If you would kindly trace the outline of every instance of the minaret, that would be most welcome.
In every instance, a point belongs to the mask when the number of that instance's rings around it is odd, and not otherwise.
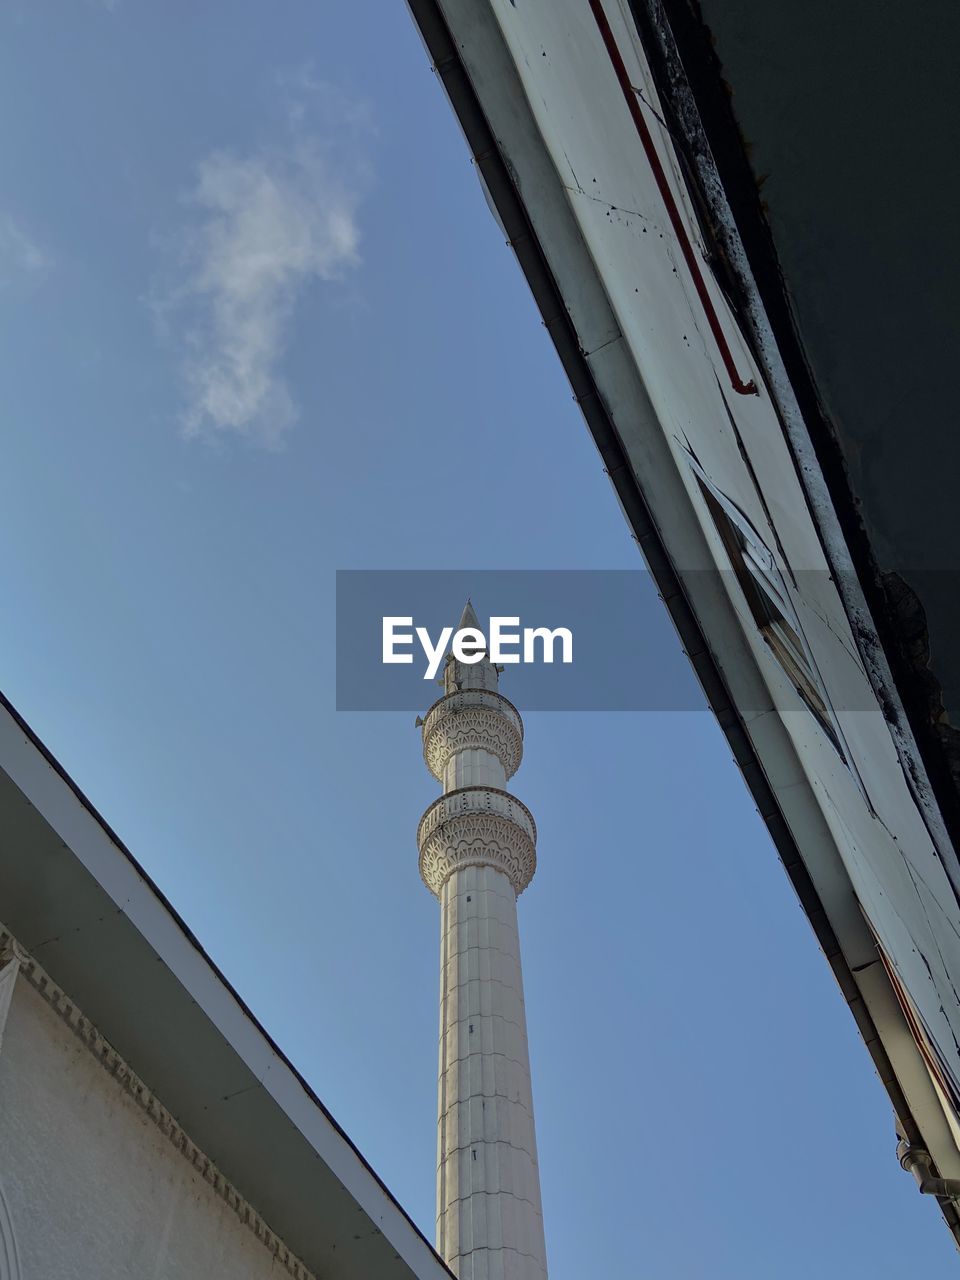
[[[418,827],[419,866],[423,880],[441,903],[441,951],[437,1201],[437,1250],[460,1280],[545,1280],[547,1273],[519,945],[517,898],[534,877],[536,826],[528,809],[505,789],[522,758],[523,727],[519,712],[498,691],[499,672],[485,654],[480,662],[467,665],[448,653],[443,679],[444,696],[429,709],[422,724],[424,760],[444,792],[425,812]],[[458,628],[480,627],[469,599]]]

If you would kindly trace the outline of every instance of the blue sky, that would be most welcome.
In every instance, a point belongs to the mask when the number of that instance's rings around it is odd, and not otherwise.
[[[4,464],[0,472],[0,558],[4,603],[2,687],[122,836],[428,1236],[433,1238],[438,910],[416,875],[415,825],[434,794],[410,715],[334,712],[333,580],[337,568],[635,568],[637,555],[531,300],[485,204],[456,125],[403,4],[9,0],[0,17],[0,267]],[[680,1280],[946,1275],[956,1262],[948,1233],[896,1164],[891,1109],[721,736],[707,713],[528,715],[526,760],[513,786],[539,820],[540,870],[520,909],[548,1248],[553,1280],[654,1275]],[[677,644],[664,614],[649,612],[650,660]]]

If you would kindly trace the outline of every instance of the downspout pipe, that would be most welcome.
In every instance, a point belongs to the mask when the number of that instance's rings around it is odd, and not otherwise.
[[[897,1147],[897,1155],[903,1169],[912,1174],[921,1193],[935,1196],[942,1199],[953,1199],[960,1198],[960,1179],[947,1179],[936,1176],[932,1173],[933,1162],[929,1152],[922,1148],[911,1145],[906,1139],[901,1139]]]

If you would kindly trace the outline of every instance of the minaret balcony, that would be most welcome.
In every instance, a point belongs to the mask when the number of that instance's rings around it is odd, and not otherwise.
[[[417,832],[420,872],[426,885],[438,898],[446,881],[453,873],[466,866],[490,866],[506,875],[518,896],[532,879],[536,868],[536,825],[527,807],[507,792],[491,787],[464,787],[441,796],[424,813]]]
[[[468,689],[448,694],[436,702],[427,713],[422,727],[424,760],[433,776],[442,783],[448,763],[456,753],[466,751],[484,751],[500,759],[507,780],[515,773],[521,763],[523,747],[523,729],[521,717],[511,702],[495,691],[479,689]]]

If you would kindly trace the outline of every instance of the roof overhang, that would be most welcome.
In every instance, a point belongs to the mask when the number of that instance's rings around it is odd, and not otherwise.
[[[126,849],[6,701],[1,702],[0,719],[0,921],[77,1006],[269,1227],[319,1277],[374,1280],[449,1280],[450,1272],[307,1085],[201,950],[198,943]]]
[[[792,690],[780,687],[737,602],[716,571],[717,553],[681,452],[700,427],[707,472],[722,472],[724,460],[710,445],[732,426],[742,461],[760,472],[756,487],[778,510],[755,515],[789,528],[814,575],[824,629],[845,645],[863,718],[845,717],[854,757],[868,757],[870,790],[896,789],[896,818],[937,881],[936,912],[955,920],[960,866],[901,698],[802,409],[708,147],[693,165],[672,146],[643,44],[625,5],[578,0],[408,0],[440,80],[462,127],[488,200],[530,286],[630,526],[857,1024],[907,1138],[928,1149],[946,1177],[960,1174],[956,1133],[882,961],[863,903],[882,918],[870,877],[894,874],[897,838],[863,842],[883,825],[868,797],[862,828],[850,829],[845,818],[859,803],[854,771],[839,767],[787,707]],[[599,9],[619,47],[631,91],[641,100],[656,136],[655,151],[698,250],[708,222],[719,228],[735,288],[711,271],[701,283],[723,331],[728,360],[706,322],[698,326],[691,275],[668,217],[656,214],[657,189],[645,163],[604,39]],[[687,316],[699,335],[694,357],[679,349]],[[952,1202],[940,1204],[958,1241],[960,1221]],[[667,265],[648,249],[654,236],[666,242]],[[894,953],[912,949],[891,935],[882,939]],[[750,370],[760,383],[760,395],[747,399]]]
[[[954,428],[956,393],[951,350],[956,347],[960,256],[952,250],[960,177],[943,159],[954,144],[957,90],[954,52],[960,43],[960,7],[938,0],[882,14],[869,3],[774,5],[761,0],[629,0],[679,152],[711,212],[716,268],[745,327],[769,332],[795,400],[842,556],[854,564],[859,608],[865,603],[885,665],[877,690],[892,689],[896,710],[910,728],[902,742],[935,794],[935,809],[956,846],[960,838],[960,599],[956,523],[960,438]]]

